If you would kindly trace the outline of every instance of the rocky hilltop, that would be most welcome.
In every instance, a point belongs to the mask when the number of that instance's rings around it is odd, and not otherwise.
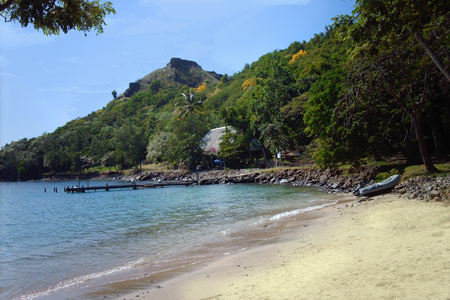
[[[204,71],[196,62],[177,58],[172,58],[166,67],[156,70],[137,81],[129,84],[129,88],[122,94],[118,97],[130,97],[138,92],[146,89],[155,81],[159,81],[160,83],[171,84],[177,86],[186,85],[190,87],[196,87],[205,82],[215,83],[219,81],[222,75],[216,73],[211,71]]]

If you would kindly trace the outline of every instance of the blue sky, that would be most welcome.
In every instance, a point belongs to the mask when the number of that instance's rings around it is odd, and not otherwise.
[[[204,70],[231,75],[241,70],[246,63],[251,63],[267,52],[288,47],[294,41],[309,40],[316,33],[324,31],[325,26],[332,23],[331,18],[341,14],[350,14],[354,5],[353,0],[170,0],[112,0],[117,14],[108,16],[103,34],[72,32],[55,36],[46,36],[32,28],[22,28],[16,23],[0,23],[0,146],[15,140],[39,136],[45,132],[51,132],[74,118],[81,117],[106,105],[112,98],[111,91],[115,90],[120,94],[133,82],[156,69],[164,67],[173,56],[196,61]]]

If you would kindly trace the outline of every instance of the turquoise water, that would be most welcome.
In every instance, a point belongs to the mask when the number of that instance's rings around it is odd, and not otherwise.
[[[172,268],[239,251],[263,241],[265,230],[282,219],[291,217],[310,207],[333,202],[332,197],[314,188],[274,185],[220,185],[164,188],[154,189],[93,192],[80,194],[67,194],[63,192],[64,186],[75,186],[77,182],[28,182],[24,183],[0,183],[0,299],[26,299],[60,297],[70,290],[82,290],[122,280],[138,278],[143,273],[152,274]],[[91,181],[90,185],[103,185],[107,182]],[[54,187],[58,187],[58,193],[53,192]]]

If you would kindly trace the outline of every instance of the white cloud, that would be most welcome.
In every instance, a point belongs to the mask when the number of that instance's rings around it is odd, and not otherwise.
[[[179,0],[139,0],[139,4],[145,9],[150,10],[159,17],[166,17],[172,22],[178,23],[187,21],[196,23],[207,22],[211,24],[219,23],[224,21],[228,22],[233,19],[242,17],[250,13],[273,6],[300,5],[304,5],[310,2],[310,0],[221,0],[195,0],[191,1]],[[156,17],[152,15],[152,20]]]
[[[21,28],[19,24],[15,23],[2,23],[0,27],[0,43],[2,49],[7,49],[27,47],[51,42],[53,39],[53,37],[47,36],[42,33],[37,31],[32,28]]]
[[[213,21],[219,18],[230,17],[234,15],[233,11],[241,13],[244,13],[246,9],[234,1],[214,0],[197,0],[193,1],[173,0],[140,0],[140,4],[145,8],[151,11],[157,15],[155,16],[168,18],[172,22],[178,23],[187,21],[192,22],[198,22]]]
[[[182,31],[186,29],[187,24],[182,22],[178,22],[169,20],[165,18],[161,18],[145,17],[137,19],[131,16],[125,18],[120,21],[126,26],[121,27],[118,31],[120,35],[133,36],[153,34],[154,35],[165,35],[171,33],[177,33]]]

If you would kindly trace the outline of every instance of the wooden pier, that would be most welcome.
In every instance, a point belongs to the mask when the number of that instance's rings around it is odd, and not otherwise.
[[[138,184],[134,183],[130,184],[112,185],[107,184],[103,186],[90,186],[86,187],[82,186],[70,187],[65,187],[63,191],[70,193],[84,193],[87,191],[94,191],[101,190],[108,191],[116,189],[137,189],[154,188],[168,186],[187,186],[192,185],[197,182],[189,181],[168,181],[166,182],[158,182],[142,184]]]

